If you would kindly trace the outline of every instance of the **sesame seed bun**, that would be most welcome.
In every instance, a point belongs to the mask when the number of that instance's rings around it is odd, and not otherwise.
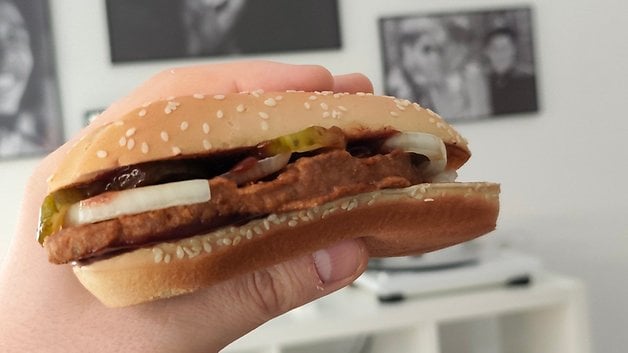
[[[200,155],[206,155],[240,147],[254,146],[260,142],[301,130],[307,126],[340,127],[349,138],[358,138],[367,132],[388,129],[403,131],[418,131],[432,134],[441,138],[447,147],[449,169],[458,169],[470,156],[466,140],[439,116],[430,110],[405,100],[368,94],[349,94],[325,92],[275,92],[265,93],[259,92],[206,96],[198,94],[183,96],[146,104],[127,113],[118,120],[94,130],[76,143],[58,169],[48,180],[50,192],[76,184],[90,181],[99,175],[115,168],[150,161]]]
[[[248,223],[240,227],[230,227],[170,243],[159,244],[86,265],[74,265],[74,272],[83,285],[108,307],[121,307],[192,292],[215,283],[329,246],[342,239],[363,238],[371,256],[381,257],[425,253],[477,237],[494,229],[499,207],[499,185],[490,183],[443,183],[439,184],[422,184],[402,189],[387,189],[340,199],[309,210],[268,216]]]

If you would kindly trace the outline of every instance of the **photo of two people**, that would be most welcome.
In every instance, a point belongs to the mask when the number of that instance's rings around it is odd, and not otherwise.
[[[387,94],[410,99],[438,113],[449,120],[468,120],[538,111],[537,88],[532,36],[531,9],[526,8],[504,10],[381,18],[380,23],[385,80],[384,85]]]

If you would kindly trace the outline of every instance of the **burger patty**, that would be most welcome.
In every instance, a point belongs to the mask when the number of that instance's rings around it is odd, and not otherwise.
[[[311,208],[342,197],[388,188],[400,188],[424,182],[420,165],[426,158],[399,151],[367,157],[356,157],[343,150],[335,150],[314,156],[301,158],[290,164],[275,179],[238,187],[234,182],[221,177],[208,180],[211,192],[211,200],[203,203],[173,207],[120,217],[102,222],[65,228],[47,238],[44,244],[51,262],[60,264],[106,254],[113,251],[133,249],[157,242],[178,239],[206,232],[219,227],[271,214]]]

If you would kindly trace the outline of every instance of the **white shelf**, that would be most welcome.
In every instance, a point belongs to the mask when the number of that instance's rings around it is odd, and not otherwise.
[[[422,296],[395,303],[381,304],[372,293],[360,288],[348,288],[270,321],[227,347],[224,352],[270,353],[295,352],[309,352],[318,344],[322,345],[337,342],[333,346],[362,337],[368,337],[368,347],[362,351],[373,353],[379,352],[428,353],[441,352],[440,331],[446,325],[458,322],[467,322],[493,317],[499,322],[500,340],[504,352],[548,352],[590,353],[590,347],[583,286],[579,281],[556,275],[544,273],[536,276],[531,285],[523,287],[512,287],[496,286]]]

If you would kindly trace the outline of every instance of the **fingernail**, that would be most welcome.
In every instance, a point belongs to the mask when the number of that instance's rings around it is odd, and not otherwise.
[[[341,281],[356,275],[360,268],[363,261],[362,247],[354,240],[347,240],[339,243],[327,249],[316,251],[313,255],[314,263],[319,277],[324,284],[328,284]]]

